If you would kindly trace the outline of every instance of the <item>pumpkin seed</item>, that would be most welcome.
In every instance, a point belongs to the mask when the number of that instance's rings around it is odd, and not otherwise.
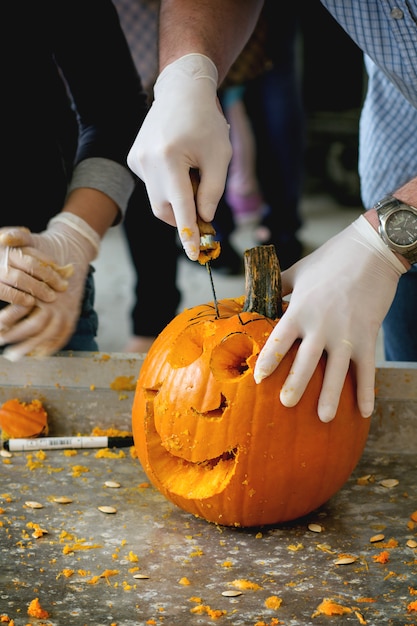
[[[5,458],[9,458],[13,456],[11,452],[10,451],[3,448],[0,451],[0,455]]]
[[[308,525],[308,529],[313,532],[319,533],[323,531],[323,527],[320,525],[315,523],[311,523]]]
[[[236,597],[242,595],[242,592],[237,590],[226,590],[222,592],[222,596],[227,597]]]
[[[357,560],[357,557],[349,556],[345,557],[342,557],[338,559],[337,559],[333,562],[337,565],[351,564]]]
[[[40,503],[35,501],[27,501],[26,500],[25,505],[30,508],[37,509],[43,508],[43,504]]]
[[[409,539],[406,543],[407,547],[412,548],[417,548],[417,541],[413,540],[414,539]]]
[[[385,487],[387,488],[391,488],[397,486],[399,483],[400,482],[396,479],[385,479],[381,481],[380,480],[380,484]]]
[[[121,484],[115,481],[109,480],[105,482],[105,486],[109,488],[120,488]]]
[[[138,573],[134,575],[133,578],[138,579],[149,579],[149,576],[144,574],[143,574]]]
[[[115,507],[109,506],[99,506],[98,509],[100,511],[107,514],[113,514],[117,512],[117,510]]]
[[[382,541],[385,537],[385,535],[381,533],[382,534],[377,534],[371,537],[369,541],[372,543]]]
[[[58,497],[54,497],[53,500],[54,502],[64,504],[72,503],[73,501],[73,500],[65,496],[60,496]]]

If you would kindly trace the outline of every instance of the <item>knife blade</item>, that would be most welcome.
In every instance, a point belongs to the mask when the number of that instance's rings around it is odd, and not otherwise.
[[[220,252],[220,243],[214,239],[215,234],[215,230],[211,223],[205,222],[197,215],[197,222],[200,234],[200,252],[198,260],[200,264],[205,265],[207,269],[209,277],[213,298],[216,315],[216,317],[219,317],[218,303],[215,290],[210,261],[212,258],[216,258]]]
[[[211,267],[210,261],[219,256],[221,249],[220,242],[216,241],[215,238],[216,232],[212,224],[201,219],[197,213],[197,220],[200,236],[200,253],[198,259],[199,264],[206,266],[208,272],[215,310],[216,317],[219,317],[219,313],[218,302],[215,290]],[[190,176],[192,183],[195,200],[196,199],[199,181],[200,180],[198,171],[192,168],[190,171]]]

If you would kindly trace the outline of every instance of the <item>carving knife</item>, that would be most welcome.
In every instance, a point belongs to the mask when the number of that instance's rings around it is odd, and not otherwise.
[[[205,222],[197,216],[197,221],[200,234],[200,252],[198,260],[200,264],[205,265],[208,271],[213,298],[216,315],[217,318],[219,316],[218,304],[213,280],[210,260],[217,257],[220,252],[220,243],[214,239],[215,234],[215,230],[211,223]]]
[[[218,257],[221,251],[220,242],[216,241],[215,238],[216,232],[212,224],[204,221],[197,215],[197,223],[199,228],[200,238],[200,253],[198,259],[199,263],[206,266],[208,272],[216,315],[216,317],[219,317],[218,303],[215,290],[211,267],[210,261]],[[196,198],[199,181],[199,172],[195,169],[190,169],[190,176],[192,183],[195,198]]]

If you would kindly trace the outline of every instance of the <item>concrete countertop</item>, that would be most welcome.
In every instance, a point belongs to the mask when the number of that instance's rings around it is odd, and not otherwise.
[[[107,456],[96,450],[20,452],[0,459],[0,615],[8,616],[18,626],[46,624],[53,626],[213,625],[254,626],[312,626],[356,624],[403,626],[416,624],[417,573],[417,521],[411,517],[417,510],[417,367],[413,364],[379,364],[377,371],[377,404],[365,453],[346,485],[327,503],[304,518],[271,527],[244,529],[220,527],[189,515],[171,504],[150,485],[132,449],[114,450]],[[41,368],[29,358],[17,365],[0,359],[0,401],[13,397],[24,399],[42,398],[51,414],[51,434],[90,434],[92,427],[130,429],[130,411],[136,379],[143,357],[120,354],[87,353],[75,356],[61,355],[44,360]],[[27,616],[27,606],[36,597],[49,616],[39,620]],[[322,616],[319,605],[326,598],[333,600],[342,615]],[[241,596],[223,596],[224,591],[241,591]],[[126,390],[113,383],[123,375]],[[115,513],[102,513],[100,506],[114,507]],[[65,504],[55,500],[61,495],[71,500]],[[119,488],[107,486],[105,481],[117,481]],[[26,503],[36,501],[43,508],[32,508]],[[353,557],[350,563],[338,562],[338,558]],[[380,533],[384,538],[374,542],[370,539]]]

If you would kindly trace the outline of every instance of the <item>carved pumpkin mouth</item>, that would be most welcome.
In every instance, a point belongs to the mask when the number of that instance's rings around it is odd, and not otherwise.
[[[148,398],[146,424],[148,456],[155,476],[165,490],[173,494],[189,499],[204,499],[220,493],[227,487],[235,472],[239,456],[239,450],[238,446],[224,452],[215,458],[194,462],[188,460],[173,453],[175,446],[168,442],[164,443],[156,429],[153,410],[153,401]]]

